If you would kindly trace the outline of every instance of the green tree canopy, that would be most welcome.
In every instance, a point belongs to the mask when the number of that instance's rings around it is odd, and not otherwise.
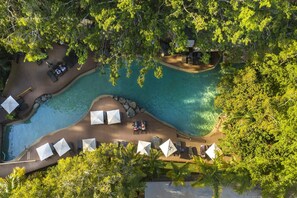
[[[268,53],[242,69],[226,72],[222,81],[219,87],[220,94],[216,100],[216,104],[226,113],[227,117],[224,129],[226,136],[224,140],[225,150],[239,157],[238,166],[243,167],[249,171],[254,184],[260,184],[263,189],[264,195],[271,196],[284,196],[289,192],[292,187],[296,189],[297,179],[295,162],[297,149],[296,138],[297,126],[296,122],[297,106],[297,40],[291,40],[277,53]]]
[[[24,169],[17,169],[9,176],[5,179],[0,180],[0,189],[1,187],[0,197],[86,197],[137,197],[138,193],[144,192],[144,190],[147,174],[154,174],[156,169],[162,168],[161,165],[155,162],[156,158],[144,156],[136,153],[135,145],[129,144],[125,147],[112,144],[102,144],[96,151],[83,153],[79,155],[59,160],[57,165],[52,167],[45,171],[36,173],[25,178],[24,173]],[[153,156],[158,156],[158,152],[152,151]]]
[[[221,1],[213,0],[192,0],[188,1],[178,0],[165,1],[157,0],[144,1],[116,0],[104,0],[99,2],[94,0],[68,1],[60,0],[49,1],[23,0],[19,1],[13,0],[0,0],[0,30],[1,34],[0,43],[10,53],[21,52],[26,53],[25,59],[29,61],[35,61],[46,57],[46,50],[52,48],[53,43],[64,43],[68,45],[68,52],[74,50],[79,58],[79,63],[84,63],[91,52],[95,54],[95,59],[104,65],[108,64],[111,70],[110,79],[114,85],[119,77],[119,67],[125,67],[129,77],[131,63],[141,56],[139,65],[143,67],[140,71],[138,82],[141,86],[145,78],[145,74],[148,69],[156,69],[155,76],[159,78],[162,77],[161,68],[154,59],[159,55],[161,48],[160,41],[168,41],[171,47],[170,52],[185,51],[188,39],[194,39],[196,47],[203,51],[212,50],[224,51],[230,62],[235,59],[248,60],[258,54],[264,54],[278,49],[280,45],[289,38],[296,38],[296,2],[288,0],[250,0],[246,1],[228,0]]]

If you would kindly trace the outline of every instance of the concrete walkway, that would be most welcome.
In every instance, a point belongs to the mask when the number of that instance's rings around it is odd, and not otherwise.
[[[192,187],[190,182],[186,182],[186,186],[179,186],[169,185],[169,182],[147,182],[146,185],[145,194],[145,198],[212,198],[213,196],[213,191],[210,186],[208,186],[197,188]],[[223,198],[261,198],[261,191],[257,189],[252,189],[254,190],[247,191],[242,194],[239,194],[235,192],[232,188],[228,187],[223,187],[221,192],[220,193],[220,197]]]
[[[190,64],[183,62],[183,55],[178,54],[167,56],[161,57],[159,58],[159,62],[164,65],[181,71],[191,73],[198,73],[208,71],[215,68],[219,63],[221,59],[221,58],[218,52],[213,52],[209,64],[198,64],[200,65],[194,64]]]

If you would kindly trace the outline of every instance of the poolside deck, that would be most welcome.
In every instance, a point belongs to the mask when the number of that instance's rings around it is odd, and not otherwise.
[[[161,57],[159,58],[159,62],[164,65],[178,70],[190,73],[198,73],[212,69],[220,62],[220,56],[218,52],[212,52],[211,58],[210,60],[210,64],[201,64],[197,65],[195,64],[190,64],[183,62],[183,55],[178,54],[174,55],[167,56]]]
[[[157,136],[165,140],[169,138],[176,142],[178,139],[185,142],[187,146],[191,146],[199,148],[201,144],[210,144],[223,137],[223,134],[218,132],[218,127],[214,128],[213,132],[202,138],[198,137],[190,140],[181,135],[177,139],[177,130],[159,121],[146,113],[140,113],[132,119],[127,118],[121,105],[116,101],[109,97],[99,99],[92,107],[91,110],[99,109],[106,110],[120,108],[123,115],[122,124],[116,125],[99,125],[91,126],[89,114],[82,120],[78,123],[68,128],[46,136],[41,139],[25,151],[20,159],[14,161],[14,163],[0,163],[0,177],[4,177],[10,173],[14,167],[25,167],[27,172],[31,172],[56,163],[59,158],[57,155],[44,161],[39,161],[35,148],[46,142],[55,142],[64,136],[67,141],[74,143],[74,151],[77,151],[77,141],[86,138],[94,137],[100,142],[113,142],[116,140],[123,140],[136,143],[139,140],[145,140],[150,141],[153,136]],[[95,68],[96,64],[91,55],[80,70],[75,69],[78,65],[68,71],[56,82],[52,82],[47,75],[48,67],[44,61],[40,66],[36,63],[23,62],[21,58],[18,64],[15,61],[12,65],[12,69],[4,90],[3,95],[7,96],[11,95],[15,97],[31,86],[32,91],[30,91],[22,97],[30,107],[24,111],[20,112],[18,116],[20,119],[25,118],[32,112],[33,105],[36,98],[44,94],[54,94],[61,91],[75,79],[81,75]],[[65,55],[66,46],[54,45],[53,50],[49,51],[48,61],[54,63],[61,61]],[[132,121],[143,119],[148,121],[148,134],[133,135]],[[161,159],[176,161],[189,161],[189,159],[172,156],[172,157]],[[0,123],[3,124],[7,123],[5,116],[7,113],[2,110],[0,112]],[[78,154],[75,152],[65,154],[65,157]],[[2,130],[0,130],[0,138],[2,135]],[[0,147],[2,142],[1,137]]]
[[[192,146],[198,149],[201,144],[210,144],[218,141],[219,138],[222,138],[222,134],[215,129],[215,132],[210,135],[203,137],[192,138],[191,140],[187,138],[177,138],[178,134],[177,130],[169,126],[154,118],[147,113],[139,113],[133,118],[128,118],[122,105],[111,97],[107,96],[98,99],[93,105],[90,110],[105,110],[120,109],[122,120],[122,124],[108,125],[107,124],[101,125],[90,125],[90,117],[89,113],[79,122],[74,125],[43,137],[37,142],[25,151],[19,161],[25,161],[29,160],[29,162],[24,162],[8,165],[0,164],[0,177],[4,177],[10,173],[14,167],[25,167],[27,172],[31,172],[47,166],[55,164],[59,158],[57,154],[54,156],[44,161],[40,161],[36,151],[36,148],[47,142],[54,143],[60,139],[65,138],[67,142],[71,142],[73,144],[74,148],[73,152],[67,153],[65,157],[77,154],[78,141],[85,138],[95,138],[99,142],[104,142],[111,143],[118,140],[122,140],[135,143],[139,140],[150,141],[153,136],[159,136],[164,142],[169,138],[174,142],[180,140],[186,143],[186,146]],[[142,119],[148,122],[147,134],[139,134],[137,135],[133,134],[133,130],[132,125],[133,121]],[[183,158],[176,156],[171,156],[167,158],[163,157],[160,159],[171,161],[180,161],[185,162],[191,160],[188,158]]]
[[[81,75],[95,68],[98,63],[95,62],[92,55],[90,55],[85,63],[80,70],[76,69],[79,65],[75,65],[74,67],[70,69],[56,82],[52,82],[47,73],[49,69],[44,60],[40,66],[36,63],[28,62],[23,62],[23,57],[21,57],[18,63],[12,61],[12,66],[10,74],[2,94],[5,98],[11,95],[15,98],[19,95],[26,90],[30,88],[30,91],[26,92],[22,97],[25,103],[30,107],[25,110],[21,111],[17,114],[18,119],[23,119],[27,117],[32,111],[33,105],[36,98],[45,94],[53,94],[57,93],[67,86],[75,79]],[[192,73],[196,73],[214,68],[214,65],[194,65],[182,63],[181,56],[175,55],[177,56],[167,56],[160,59],[160,61],[163,65],[184,71]],[[52,50],[48,51],[48,57],[47,61],[53,63],[61,62],[66,53],[66,46],[54,45]],[[2,108],[0,108],[0,123],[5,124],[9,122],[6,118],[7,112]],[[214,59],[217,60],[218,56]]]
[[[44,94],[52,94],[56,93],[60,91],[69,84],[76,78],[82,74],[96,67],[96,64],[93,59],[93,56],[89,56],[87,61],[80,70],[76,70],[78,64],[73,67],[66,72],[63,76],[61,76],[57,82],[52,82],[47,73],[49,69],[44,60],[40,66],[36,63],[28,62],[23,62],[23,56],[19,61],[19,63],[13,62],[10,74],[4,90],[2,95],[7,97],[11,95],[16,98],[20,94],[27,89],[31,87],[32,91],[27,92],[26,94],[22,96],[24,102],[28,104],[29,108],[23,111],[19,112],[18,116],[20,119],[24,118],[29,115],[32,109],[35,99],[40,96]],[[48,57],[47,61],[53,63],[61,62],[66,53],[66,46],[54,45],[52,50],[48,51]],[[0,111],[0,123],[4,123],[7,121],[5,117],[6,113],[2,108]]]
[[[87,61],[80,70],[76,69],[78,66],[78,64],[69,70],[56,82],[52,82],[47,74],[47,72],[49,69],[44,60],[40,66],[36,63],[28,62],[23,62],[23,57],[21,57],[18,63],[12,61],[12,65],[10,74],[3,91],[2,96],[9,97],[7,96],[12,95],[17,100],[17,96],[29,88],[31,89],[22,96],[24,103],[28,104],[28,108],[22,111],[17,114],[17,119],[24,119],[29,116],[32,111],[35,99],[45,94],[53,94],[57,93],[63,89],[68,85],[75,79],[81,75],[95,68],[97,63],[94,63],[93,56],[89,56]],[[54,45],[52,50],[48,51],[48,57],[47,61],[52,63],[56,63],[62,61],[66,53],[66,46]],[[1,125],[0,136],[0,154],[2,147],[2,138],[3,136],[2,125],[4,125],[11,121],[6,118],[7,112],[2,108],[0,108],[0,121]],[[1,156],[0,159],[1,162]]]

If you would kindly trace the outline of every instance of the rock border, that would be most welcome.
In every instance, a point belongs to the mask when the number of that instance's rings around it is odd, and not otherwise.
[[[52,98],[52,94],[44,94],[35,99],[33,106],[33,109],[36,109],[42,104],[48,100]]]
[[[113,99],[117,101],[122,105],[125,110],[128,117],[131,118],[132,118],[139,113],[142,112],[142,113],[145,112],[145,109],[139,106],[136,102],[126,98],[118,96],[112,96]]]

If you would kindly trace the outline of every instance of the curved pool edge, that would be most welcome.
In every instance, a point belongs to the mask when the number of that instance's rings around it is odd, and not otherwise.
[[[92,108],[96,102],[103,98],[109,97],[110,98],[115,101],[117,101],[113,99],[113,95],[103,95],[96,97],[92,102],[87,112],[83,115],[81,119],[74,123],[68,126],[49,133],[39,138],[34,142],[26,149],[22,151],[22,153],[15,158],[11,160],[6,161],[6,162],[15,161],[19,161],[25,155],[28,148],[32,147],[40,142],[42,138],[46,137],[44,136],[49,136],[59,132],[65,129],[72,127],[76,125],[86,118],[89,114]],[[170,124],[158,118],[149,112],[150,111],[144,110],[146,111],[142,112],[148,115],[157,121],[161,123],[166,126],[170,127],[170,128],[174,129],[177,135],[181,135],[180,138],[185,138],[190,140],[193,139],[198,140],[202,142],[207,142],[206,138],[207,139],[209,138],[215,133],[217,133],[217,131],[212,131],[203,136],[187,135],[188,134],[184,132],[177,129],[177,128]],[[214,126],[214,127],[218,125],[217,121]]]
[[[202,138],[202,139],[210,133],[212,132],[207,133],[207,134],[202,136],[188,135],[186,132],[178,130],[177,128],[170,124],[158,118],[149,112],[147,111],[144,112],[149,115],[156,120],[169,127],[173,128],[176,132],[178,134],[182,136],[180,137],[191,138]]]
[[[73,128],[68,127],[43,136],[39,143],[40,144],[57,141],[61,138],[65,137],[68,141],[75,144],[74,149],[78,147],[78,140],[85,138],[95,137],[99,142],[104,142],[111,143],[115,141],[125,140],[131,142],[136,145],[139,140],[150,141],[152,137],[157,135],[163,142],[170,138],[173,142],[182,141],[187,145],[185,146],[199,149],[201,145],[211,141],[206,138],[206,142],[198,139],[188,139],[182,140],[177,137],[176,129],[166,126],[162,123],[154,118],[147,112],[140,112],[134,119],[128,118],[126,114],[122,115],[124,116],[123,125],[98,125],[95,127],[90,127],[90,130],[84,129],[86,135],[82,135],[80,131],[73,130]],[[70,152],[66,155],[61,157],[56,154],[52,157],[42,162],[39,159],[36,151],[35,150],[37,146],[36,143],[31,145],[27,150],[32,156],[27,159],[29,163],[24,163],[24,161],[17,161],[22,163],[21,166],[25,167],[28,172],[33,172],[55,164],[61,159],[74,156],[78,154],[76,151]],[[121,104],[108,95],[102,95],[97,97],[91,107],[98,109],[102,108],[106,111],[111,108],[119,108],[123,114],[125,111]],[[137,135],[133,135],[133,129],[132,124],[135,119],[147,119],[150,124],[148,128],[148,134]],[[194,161],[192,159],[184,158],[180,158],[180,156],[175,156],[173,155],[167,158],[162,157],[158,158],[163,161],[167,161],[187,163],[190,163]],[[8,163],[13,160],[9,160],[3,167],[7,171],[0,172],[1,177],[7,176],[12,170],[12,168],[19,166],[14,163]],[[81,124],[77,123],[74,125],[86,126],[86,122],[89,126],[89,117],[84,120]],[[101,138],[100,134],[111,136],[103,139]],[[124,139],[116,137],[118,135],[125,137]],[[102,98],[102,102],[95,103]],[[18,159],[14,159],[15,162]],[[104,98],[104,96],[109,96]],[[126,135],[122,136],[126,133]]]
[[[81,78],[92,73],[96,72],[96,68],[95,68],[81,74],[75,78],[65,86],[61,89],[56,92],[52,93],[44,93],[47,94],[51,94],[52,96],[56,96],[64,92],[65,91],[77,81]],[[33,108],[34,103],[31,108],[31,109],[30,113],[26,116],[24,118],[20,119],[10,122],[9,123],[4,125],[3,127],[4,131],[3,129],[4,132],[6,127],[11,125],[16,124],[23,122],[27,120],[31,117],[32,117],[34,113],[38,110],[39,106],[38,108]],[[36,100],[38,98],[37,96]]]
[[[216,68],[219,63],[216,64],[210,68],[201,70],[199,71],[189,71],[188,69],[184,69],[170,64],[160,60],[156,60],[159,61],[157,62],[164,66],[174,69],[178,71],[184,72],[192,74],[196,74],[205,72],[210,71]]]
[[[29,146],[29,148],[32,147],[38,143],[39,143],[42,138],[49,135],[52,135],[59,132],[60,131],[71,127],[76,125],[84,119],[85,119],[86,116],[90,113],[90,109],[93,107],[94,103],[95,103],[101,99],[102,98],[108,97],[112,97],[112,95],[103,95],[99,96],[93,100],[88,110],[85,114],[86,115],[83,115],[81,119],[74,123],[66,127],[58,129],[59,130],[53,131],[39,138]],[[25,150],[20,153],[22,154],[20,154],[15,158],[11,160],[8,161],[18,161],[23,157],[24,157],[26,150],[25,148]]]
[[[96,72],[96,68],[95,68],[93,69],[92,69],[88,71],[85,71],[87,72],[81,74],[75,78],[75,79],[68,83],[68,84],[58,91],[52,94],[54,96],[56,96],[64,92],[65,91],[80,79],[83,77],[95,72]]]
[[[96,68],[91,69],[79,75],[71,81],[65,86],[61,89],[54,93],[48,93],[46,94],[51,94],[52,96],[56,96],[62,93],[68,89],[70,87],[77,81],[83,77],[92,73],[96,72]],[[39,107],[37,108],[33,108],[34,103],[31,108],[31,110],[29,114],[23,118],[21,119],[16,120],[2,126],[3,128],[3,134],[6,130],[6,128],[12,125],[25,122],[27,120],[33,116],[36,111],[37,111]],[[8,161],[12,161],[18,158],[18,157],[15,158]],[[1,147],[0,151],[2,152],[3,149]],[[0,141],[3,141],[3,137],[4,137],[2,134],[2,140]],[[18,156],[22,155],[22,154],[25,150],[24,151]],[[96,97],[93,102],[97,99]],[[41,140],[40,139],[36,140],[37,141]],[[32,146],[35,142],[31,145],[29,146]],[[93,103],[90,104],[93,105]],[[74,124],[76,124],[75,122]]]
[[[75,83],[80,79],[85,76],[95,72],[97,71],[97,68],[92,68],[94,69],[89,70],[84,73],[81,74],[71,81],[65,86],[53,94],[53,96],[56,96],[64,92]],[[210,131],[206,132],[206,135],[190,135],[188,134],[184,131],[179,131],[177,128],[163,120],[159,119],[149,112],[147,111],[144,112],[149,115],[155,119],[161,122],[161,123],[174,129],[175,131],[183,136],[200,137],[209,136],[209,135],[211,132]],[[48,135],[55,133],[66,128],[68,128],[74,125],[75,125],[83,119],[84,119],[89,112],[95,102],[101,98],[107,96],[112,96],[110,95],[101,95],[92,100],[87,112],[82,116],[82,118],[74,123],[72,123],[66,127],[64,127],[55,131],[53,131],[47,134]],[[38,108],[32,108],[31,114],[27,116],[27,117],[20,120],[15,121],[4,126],[6,127],[13,124],[22,122],[26,120],[31,117],[35,113]],[[25,150],[23,152],[13,159],[8,161],[10,161],[17,160],[25,155],[24,154]],[[38,138],[38,139],[28,146],[26,148],[30,147],[40,141],[40,139],[44,137],[43,135],[42,137]],[[212,70],[216,68],[214,67],[210,69]],[[176,70],[175,68],[171,68],[171,69]]]

